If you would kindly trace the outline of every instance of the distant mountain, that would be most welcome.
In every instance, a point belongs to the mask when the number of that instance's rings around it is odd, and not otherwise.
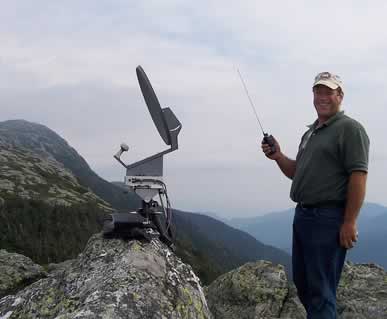
[[[362,208],[358,219],[359,237],[359,241],[355,247],[348,252],[348,259],[354,262],[373,262],[379,264],[387,269],[387,255],[385,248],[387,241],[387,207],[372,203],[365,203]],[[290,253],[291,252],[292,232],[292,225],[294,213],[294,209],[272,213],[262,216],[250,218],[237,218],[229,220],[227,224],[247,232],[253,236],[258,240],[282,249]]]
[[[387,243],[387,208],[385,208],[384,212],[376,216],[371,216],[368,218],[364,216],[359,220],[359,240],[355,247],[349,251],[348,257],[351,261],[364,263],[367,262],[373,262],[382,266],[387,270],[387,251],[386,247]],[[368,215],[366,211],[363,211],[364,215]]]
[[[130,192],[123,193],[122,184],[115,185],[104,180],[92,171],[86,161],[60,136],[45,126],[21,120],[0,122],[0,147],[8,152],[0,156],[0,160],[6,160],[6,167],[0,176],[0,186],[3,185],[4,192],[0,193],[0,247],[22,253],[41,263],[58,262],[76,255],[80,251],[91,232],[99,231],[97,222],[103,212],[96,206],[87,201],[76,201],[90,195],[94,203],[100,201],[101,205],[106,202],[116,209],[137,209],[140,205],[139,197]],[[221,274],[246,262],[264,258],[270,261],[283,264],[289,269],[290,265],[290,256],[276,248],[264,245],[249,235],[212,218],[196,214],[176,211],[173,218],[177,231],[177,253],[184,261],[189,262],[206,285]]]
[[[292,230],[291,226],[293,221],[294,209],[287,209],[289,210],[271,213],[261,216],[246,218],[233,218],[228,221],[229,225],[245,231],[250,234],[258,240],[274,246],[288,252],[291,251]]]
[[[95,194],[87,187],[80,185],[77,178],[67,169],[60,163],[53,159],[48,159],[28,150],[6,144],[0,140],[0,196],[4,199],[17,196],[23,199],[31,199],[40,200],[52,205],[70,206],[74,204],[93,202],[101,208],[109,211],[112,210],[111,205],[99,197]]]
[[[85,160],[62,138],[56,133],[50,129],[42,125],[22,120],[8,120],[10,121],[0,122],[0,143],[6,144],[20,149],[24,149],[37,154],[43,158],[54,159],[74,174],[82,186],[89,188],[100,197],[111,204],[115,209],[132,209],[138,207],[140,200],[134,193],[124,194],[121,189],[102,179],[97,174],[93,172]]]
[[[175,211],[173,219],[178,231],[179,239],[190,238],[193,250],[199,251],[205,254],[214,265],[218,265],[222,271],[222,273],[230,270],[250,261],[262,260],[262,259],[271,261],[276,264],[283,264],[291,278],[291,260],[289,255],[280,249],[264,244],[258,241],[252,236],[244,232],[208,216],[199,214],[180,211]]]

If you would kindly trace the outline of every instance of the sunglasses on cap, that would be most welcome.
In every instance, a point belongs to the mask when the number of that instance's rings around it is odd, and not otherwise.
[[[332,74],[329,72],[321,72],[323,73],[319,73],[315,78],[315,82],[322,80],[332,80],[336,81],[340,83],[342,82],[341,78],[337,75]]]

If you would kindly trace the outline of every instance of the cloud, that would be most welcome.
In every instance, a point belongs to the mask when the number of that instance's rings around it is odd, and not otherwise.
[[[341,75],[346,84],[345,110],[364,124],[371,138],[371,158],[384,158],[387,154],[384,145],[385,83],[387,44],[379,39],[387,38],[386,22],[387,4],[381,1],[365,4],[351,1],[312,3],[307,1],[277,2],[248,1],[229,3],[210,1],[183,2],[179,1],[80,1],[53,2],[38,0],[32,4],[24,1],[14,1],[3,5],[0,18],[7,27],[0,32],[0,106],[2,119],[21,118],[45,124],[67,139],[103,178],[121,180],[124,173],[111,157],[123,140],[132,148],[125,158],[131,162],[165,148],[152,123],[141,96],[135,73],[135,66],[142,64],[163,106],[170,106],[183,124],[179,151],[166,156],[166,174],[171,194],[179,208],[190,210],[212,210],[222,214],[241,214],[237,210],[250,213],[287,207],[289,181],[282,176],[275,164],[262,156],[259,149],[261,134],[235,68],[241,69],[265,130],[274,134],[281,143],[282,149],[291,157],[295,156],[300,136],[315,116],[311,100],[311,81],[317,72],[331,70]],[[377,176],[370,178],[368,197],[383,203],[387,203],[379,190],[385,179],[379,178],[386,165],[377,164],[374,169]]]

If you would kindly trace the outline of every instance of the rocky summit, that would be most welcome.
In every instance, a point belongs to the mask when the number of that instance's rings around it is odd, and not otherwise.
[[[297,296],[295,286],[287,281],[283,267],[266,261],[260,261],[255,263],[248,263],[216,279],[206,290],[206,295],[209,307],[215,319],[272,319],[276,318],[299,319],[306,319],[306,314]],[[338,290],[338,313],[340,319],[387,319],[387,274],[382,267],[372,264],[358,264],[346,263]]]
[[[0,297],[0,319],[76,319],[111,319],[115,318],[148,319],[221,319],[306,319],[306,314],[297,296],[295,286],[288,281],[283,266],[264,261],[250,262],[221,276],[203,290],[199,281],[191,267],[181,262],[174,252],[157,240],[147,243],[135,240],[129,241],[118,239],[104,239],[100,233],[92,236],[82,254],[75,259],[59,264],[49,264],[47,272],[23,256],[0,251]],[[338,311],[340,319],[387,319],[387,273],[379,266],[372,264],[358,264],[346,263],[344,269],[338,292]]]
[[[139,241],[126,241],[119,239],[104,239],[101,234],[92,236],[82,254],[76,259],[61,266],[55,267],[46,278],[41,279],[13,295],[9,295],[0,299],[0,319],[41,319],[45,318],[68,319],[128,318],[135,319],[157,318],[164,319],[206,319],[211,317],[199,280],[190,267],[182,262],[173,252],[159,241],[155,240],[149,243],[143,243]]]

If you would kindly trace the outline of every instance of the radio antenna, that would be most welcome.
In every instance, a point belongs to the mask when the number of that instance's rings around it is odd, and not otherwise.
[[[236,68],[240,79],[244,88],[246,94],[249,100],[249,101],[254,113],[260,128],[263,134],[264,138],[263,137],[264,142],[268,144],[271,148],[271,153],[270,151],[269,155],[276,153],[276,149],[273,137],[272,136],[265,132],[260,121],[254,104],[251,98],[248,90],[244,80],[241,73],[238,68]]]
[[[251,98],[248,90],[244,80],[241,73],[237,67],[237,71],[240,79],[244,88],[244,89],[249,101],[254,113],[257,120],[260,128],[263,134],[265,135],[265,133],[263,129],[262,125],[260,121],[257,113],[256,110],[255,106]]]

